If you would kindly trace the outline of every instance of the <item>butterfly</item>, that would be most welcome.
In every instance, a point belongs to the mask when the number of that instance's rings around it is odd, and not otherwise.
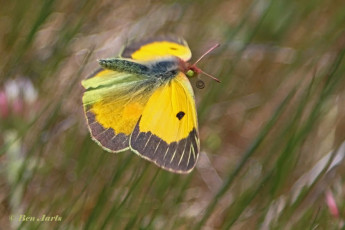
[[[134,42],[126,46],[117,58],[101,59],[98,64],[102,67],[88,78],[82,81],[82,85],[85,89],[82,100],[87,123],[92,139],[107,151],[118,153],[129,149],[141,157],[154,163],[164,169],[176,173],[189,173],[196,165],[200,150],[197,115],[193,90],[188,78],[204,72],[186,61],[191,60],[191,52],[185,40],[172,36],[165,36]],[[203,55],[197,62],[205,55],[219,45],[217,44]]]

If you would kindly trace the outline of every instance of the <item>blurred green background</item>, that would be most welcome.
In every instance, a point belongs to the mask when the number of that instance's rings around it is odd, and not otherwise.
[[[344,88],[345,6],[341,0],[276,0],[172,1],[50,0],[10,1],[0,0],[0,120],[0,229],[204,229],[344,229],[345,189],[344,185],[345,123]],[[82,90],[80,82],[98,67],[96,59],[116,56],[127,41],[164,34],[175,34],[186,38],[193,53],[194,60],[215,43],[222,45],[198,65],[205,71],[219,78],[223,83],[217,83],[204,76],[199,76],[207,84],[203,90],[195,87],[196,79],[192,80],[197,102],[201,143],[201,155],[196,168],[190,175],[176,175],[162,170],[129,152],[114,154],[103,151],[89,136],[81,104]],[[29,221],[43,216],[50,217],[44,221]],[[21,222],[21,214],[31,218]]]

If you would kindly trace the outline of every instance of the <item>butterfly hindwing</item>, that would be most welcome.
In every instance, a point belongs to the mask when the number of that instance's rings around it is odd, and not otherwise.
[[[148,101],[138,122],[135,127],[130,140],[130,148],[139,155],[153,162],[163,168],[174,172],[183,173],[187,173],[193,169],[196,163],[199,153],[199,148],[198,129],[196,112],[193,92],[187,77],[181,72],[175,77],[165,84],[156,89]]]
[[[122,72],[106,69],[101,69],[89,78],[83,81],[82,84],[85,89],[83,99],[84,109],[91,135],[94,140],[104,148],[109,151],[118,152],[128,149],[129,145],[129,137],[133,130],[142,112],[144,107],[153,91],[154,83],[152,79],[136,74],[126,72]]]

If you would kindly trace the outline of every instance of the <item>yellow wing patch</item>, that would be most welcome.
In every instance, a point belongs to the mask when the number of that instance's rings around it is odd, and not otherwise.
[[[159,88],[154,92],[145,106],[142,115],[131,136],[130,143],[131,149],[143,157],[154,162],[159,166],[171,171],[182,173],[187,173],[195,166],[199,152],[199,145],[197,119],[193,92],[187,77],[182,73],[180,73],[169,82]]]
[[[114,72],[111,70],[110,70],[105,69],[97,73],[94,77],[105,77],[110,75],[113,76]]]
[[[121,100],[116,100],[116,98],[111,99],[107,101],[101,101],[92,105],[91,110],[95,115],[96,121],[101,124],[105,128],[111,128],[119,133],[123,133],[128,136],[132,131],[139,118],[142,113],[145,104],[148,98],[146,96],[139,101],[132,101],[130,97],[125,98],[125,97]]]
[[[141,60],[146,61],[150,60],[159,59],[170,56],[175,56],[179,57],[183,60],[189,60],[191,57],[191,52],[188,46],[166,41],[162,41],[160,42],[155,42],[148,44],[144,45],[138,50],[132,54],[132,58],[136,60]]]
[[[125,47],[121,55],[122,57],[129,58],[136,60],[144,61],[148,61],[160,59],[171,56],[175,56],[185,61],[190,60],[192,55],[190,50],[186,41],[180,38],[176,37],[160,37],[162,38],[149,39],[145,41],[134,42]]]
[[[129,148],[129,138],[137,122],[141,115],[145,105],[153,92],[153,87],[149,84],[144,84],[147,80],[135,75],[126,73],[122,73],[110,70],[101,70],[93,76],[83,81],[82,84],[86,90],[83,96],[84,109],[89,127],[90,133],[95,141],[107,150],[116,152],[123,151]]]
[[[195,108],[193,94],[185,86],[187,80],[181,72],[178,76],[163,87],[158,88],[149,100],[145,107],[140,123],[140,129],[142,132],[146,132],[150,131],[157,136],[169,144],[187,137],[192,130],[197,128],[197,124]]]

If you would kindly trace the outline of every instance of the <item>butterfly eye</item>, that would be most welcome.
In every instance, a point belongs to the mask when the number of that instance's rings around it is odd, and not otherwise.
[[[196,74],[195,73],[193,70],[188,70],[186,73],[187,77],[191,78],[192,77]]]

